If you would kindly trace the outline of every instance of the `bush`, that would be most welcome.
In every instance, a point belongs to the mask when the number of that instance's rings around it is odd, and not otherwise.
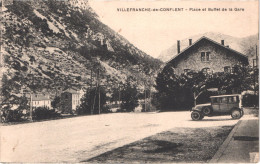
[[[27,66],[23,66],[22,65],[21,70],[25,72],[29,70],[28,69]]]
[[[157,108],[151,103],[152,104],[146,103],[146,111],[145,109],[145,105],[143,102],[142,107],[142,112],[147,112],[156,111]]]
[[[38,107],[34,110],[33,115],[33,119],[38,120],[47,119],[60,117],[61,115],[59,113],[55,112],[54,108],[53,110],[51,110],[47,107]]]
[[[12,68],[13,68],[18,71],[20,71],[21,67],[21,65],[18,61],[14,61],[12,64]]]
[[[4,109],[1,113],[1,121],[4,122],[17,122],[23,120],[21,119],[22,115],[21,111],[17,110],[13,110],[7,109],[5,111]]]
[[[242,99],[242,103],[244,107],[250,107],[259,106],[259,95],[251,95],[247,94],[245,95],[244,95]]]
[[[51,103],[52,108],[57,109],[60,107],[61,100],[62,99],[58,96],[57,95]]]
[[[112,113],[112,112],[109,107],[110,106],[104,105],[103,110],[102,108],[102,113]]]

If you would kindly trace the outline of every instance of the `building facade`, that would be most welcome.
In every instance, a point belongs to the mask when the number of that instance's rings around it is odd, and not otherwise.
[[[202,71],[206,73],[221,72],[230,72],[234,70],[236,65],[248,65],[248,59],[245,55],[230,48],[224,45],[224,40],[221,41],[221,43],[216,42],[206,37],[202,37],[193,44],[190,38],[190,44],[187,48],[180,52],[180,42],[177,43],[178,54],[168,62],[174,67],[175,74],[179,75],[183,73],[186,73],[190,71]]]
[[[48,94],[26,94],[26,96],[28,99],[29,104],[30,102],[32,103],[32,107],[34,108],[41,107],[46,107],[50,109],[51,107],[51,100]]]
[[[81,102],[82,101],[80,101],[82,97],[84,94],[83,90],[81,89],[77,89],[72,88],[65,90],[61,95],[61,107],[62,113],[75,113],[77,106],[79,106]]]

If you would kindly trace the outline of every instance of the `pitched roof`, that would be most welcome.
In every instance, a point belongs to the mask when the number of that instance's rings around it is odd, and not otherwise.
[[[66,92],[74,94],[79,94],[80,89],[73,88],[69,88],[65,90],[62,92]]]
[[[168,63],[173,60],[177,58],[179,56],[180,56],[186,51],[198,43],[204,39],[205,39],[217,45],[223,47],[221,48],[225,48],[225,49],[234,53],[238,55],[247,59],[249,58],[245,55],[235,50],[230,48],[215,41],[207,37],[204,36],[202,37],[195,42],[191,45],[182,50],[181,52],[172,58],[168,61],[165,63]]]
[[[32,102],[33,101],[37,101],[50,100],[50,99],[48,94],[30,94],[32,95],[29,94],[24,95],[29,99],[31,98],[30,96],[32,96]]]
[[[32,101],[39,101],[46,100],[50,100],[50,99],[47,95],[37,94],[33,95],[35,94],[32,94]]]
[[[3,104],[10,104],[11,100],[13,104],[19,103],[18,98],[24,96],[30,101],[30,99],[31,97],[29,96],[32,96],[32,101],[37,101],[50,100],[49,95],[47,94],[42,94],[42,93],[40,94],[34,93],[30,95],[30,94],[27,93],[25,94],[18,93],[18,94],[13,93],[10,97],[2,101],[2,103],[0,103],[0,105]]]
[[[84,91],[88,88],[85,84],[84,86],[80,86],[76,87],[74,86],[69,88],[65,88],[63,91],[63,93],[66,92],[74,94],[78,94],[82,91]]]

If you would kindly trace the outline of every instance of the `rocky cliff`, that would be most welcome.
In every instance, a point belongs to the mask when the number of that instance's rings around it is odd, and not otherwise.
[[[108,89],[115,87],[119,84],[125,83],[127,79],[138,86],[139,88],[143,88],[144,83],[150,83],[160,66],[162,62],[149,56],[137,48],[121,36],[102,23],[98,17],[85,0],[77,0],[59,1],[51,0],[19,1],[13,0],[4,5],[2,9],[2,50],[4,57],[4,62],[7,78],[15,78],[19,87],[13,91],[19,92],[20,88],[26,87],[40,92],[47,91],[50,93],[59,92],[66,88],[76,86],[89,86],[97,81],[97,76],[99,70],[101,84]],[[93,76],[91,83],[91,71]]]

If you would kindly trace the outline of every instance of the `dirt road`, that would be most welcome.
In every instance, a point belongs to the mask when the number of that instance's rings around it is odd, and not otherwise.
[[[190,112],[164,112],[162,113],[120,113],[106,114],[91,116],[85,116],[65,119],[48,121],[16,125],[8,126],[1,126],[1,155],[0,153],[1,162],[77,162],[86,160],[105,152],[155,134],[170,129],[178,127],[184,127],[192,128],[226,126],[232,126],[236,124],[238,120],[232,120],[230,116],[206,117],[201,121],[191,121]]]

